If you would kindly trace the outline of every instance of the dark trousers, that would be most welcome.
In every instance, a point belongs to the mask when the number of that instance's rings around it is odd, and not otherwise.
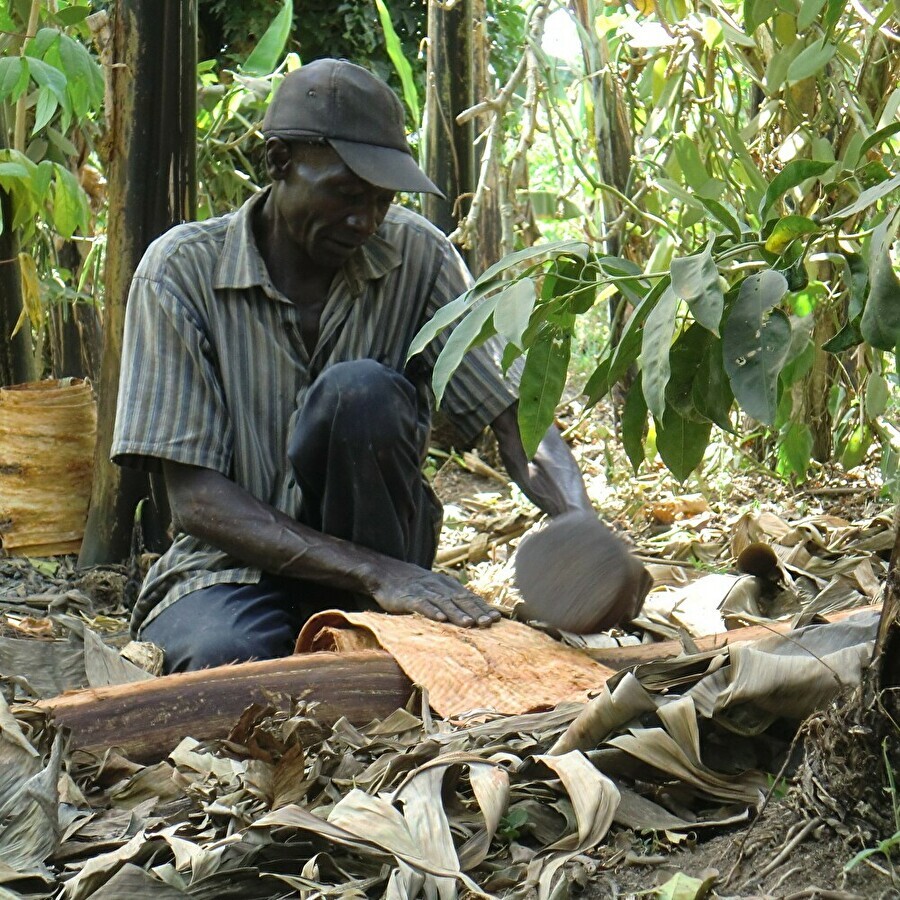
[[[314,529],[429,569],[433,562],[440,523],[440,506],[421,476],[421,465],[428,439],[429,409],[414,385],[403,375],[370,359],[337,364],[324,371],[312,385],[289,442],[288,455],[303,496],[298,521]],[[309,582],[264,574],[258,585],[223,584],[197,590],[179,599],[144,627],[140,636],[165,650],[165,672],[178,672],[243,661],[289,655],[300,628],[313,613],[326,608],[358,609],[375,607],[370,599]]]

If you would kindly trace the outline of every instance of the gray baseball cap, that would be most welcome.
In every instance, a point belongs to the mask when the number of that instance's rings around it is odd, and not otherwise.
[[[415,162],[406,139],[403,105],[390,87],[367,70],[346,60],[320,59],[304,65],[288,74],[278,87],[264,118],[262,129],[265,138],[278,137],[288,141],[326,141],[357,176],[378,187],[409,192],[425,192],[444,196]]]

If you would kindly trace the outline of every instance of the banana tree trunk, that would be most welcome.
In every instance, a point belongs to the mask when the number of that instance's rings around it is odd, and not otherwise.
[[[195,130],[197,15],[196,0],[121,0],[116,7],[113,28],[113,52],[109,174],[109,206],[104,345],[99,397],[98,431],[91,507],[79,562],[84,565],[119,561],[128,556],[136,505],[150,493],[146,475],[118,467],[109,462],[120,372],[126,300],[134,270],[150,242],[174,224],[193,218],[196,208]]]
[[[457,115],[473,105],[473,27],[472,0],[462,0],[451,7],[437,0],[428,0],[428,46],[426,76],[425,169],[428,175],[445,194],[445,199],[432,195],[426,195],[423,206],[425,216],[445,233],[452,232],[467,209],[466,196],[470,197],[475,185],[474,129],[471,121],[459,126],[455,120]]]
[[[19,247],[16,232],[10,227],[13,220],[12,197],[0,188],[0,220],[3,224],[0,234],[0,386],[28,382],[38,377],[31,339],[30,325],[26,324],[14,337],[11,336],[23,309],[20,268],[18,259]],[[0,104],[0,150],[9,149],[7,127],[3,110]]]

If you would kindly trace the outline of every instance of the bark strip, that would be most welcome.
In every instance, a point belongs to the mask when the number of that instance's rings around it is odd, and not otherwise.
[[[129,758],[141,764],[161,760],[186,736],[201,740],[226,737],[244,709],[254,702],[287,709],[292,698],[318,702],[315,715],[326,725],[345,717],[357,726],[378,718],[383,718],[408,702],[414,686],[389,654],[381,651],[364,651],[339,654],[331,653],[302,654],[279,659],[231,665],[133,683],[71,692],[39,702],[36,707],[49,713],[53,724],[71,729],[72,747],[102,755],[109,747],[117,747]]]

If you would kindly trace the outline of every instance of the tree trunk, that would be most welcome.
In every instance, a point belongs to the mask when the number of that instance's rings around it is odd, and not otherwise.
[[[53,377],[60,378],[69,377],[88,378],[95,384],[99,383],[100,360],[102,349],[102,328],[98,309],[92,304],[80,302],[70,302],[66,300],[52,305],[49,311],[48,330]],[[83,261],[74,242],[67,241],[59,251],[59,264],[76,275]]]
[[[467,254],[467,260],[472,273],[477,277],[501,257],[501,232],[499,194],[499,162],[495,159],[489,173],[488,188],[479,216],[478,240]],[[496,93],[489,69],[490,53],[490,38],[487,32],[487,13],[485,0],[472,0],[473,99],[476,104]],[[474,119],[474,127],[481,135],[492,120],[488,113]],[[473,169],[473,185],[477,176]],[[478,146],[484,147],[483,140]]]
[[[619,86],[609,72],[611,59],[607,42],[595,36],[594,21],[603,9],[595,0],[572,0],[572,8],[581,27],[583,57],[592,91],[593,103],[593,140],[600,180],[624,193],[627,188],[633,151],[633,138],[630,128],[630,117]],[[604,234],[621,213],[621,202],[605,191],[602,196],[602,227]],[[617,256],[622,248],[618,233],[614,233],[607,239],[605,249],[609,255]]]
[[[467,210],[466,196],[470,196],[475,187],[474,127],[472,121],[460,126],[455,121],[457,115],[473,105],[473,27],[472,0],[461,0],[450,9],[437,0],[428,0],[428,44],[426,78],[425,155],[424,166],[428,175],[446,195],[445,199],[430,194],[425,196],[423,207],[425,216],[445,233],[453,231]]]
[[[86,303],[62,303],[53,305],[50,311],[49,330],[53,368],[53,376],[58,378],[69,377],[89,378],[94,384],[99,384],[101,351],[103,335],[100,317],[96,307]]]
[[[414,687],[391,655],[382,651],[362,651],[342,653],[305,653],[278,659],[219,667],[132,683],[65,693],[36,704],[57,725],[70,729],[73,747],[100,755],[113,745],[135,762],[148,763],[163,759],[186,735],[202,741],[227,736],[245,708],[254,703],[287,709],[292,699],[317,702],[313,716],[327,726],[343,716],[356,725],[366,724],[374,718],[383,718],[407,703]]]
[[[11,226],[13,220],[12,197],[0,188],[0,222],[2,226],[0,233],[0,386],[22,383],[39,378],[32,345],[30,323],[21,328],[15,337],[10,337],[23,309],[20,268],[18,258],[19,249],[17,237]],[[7,123],[0,103],[0,150],[8,149]]]
[[[814,322],[812,336],[814,351],[813,365],[803,385],[802,408],[794,417],[799,421],[807,423],[813,437],[812,458],[823,463],[832,459],[833,441],[833,419],[829,407],[830,392],[837,370],[835,356],[822,349],[823,345],[837,333],[835,311],[829,306],[821,308],[817,306],[813,312]],[[826,283],[835,277],[833,267],[825,262],[826,273],[819,272],[818,277]]]
[[[91,505],[80,561],[82,565],[119,561],[128,555],[135,507],[149,492],[147,477],[137,471],[120,469],[109,462],[120,372],[126,298],[134,270],[149,243],[174,224],[194,217],[196,206],[195,125],[196,87],[196,0],[123,0],[117,5],[113,27],[112,109],[109,142],[109,205],[104,346],[99,395],[98,438]]]

